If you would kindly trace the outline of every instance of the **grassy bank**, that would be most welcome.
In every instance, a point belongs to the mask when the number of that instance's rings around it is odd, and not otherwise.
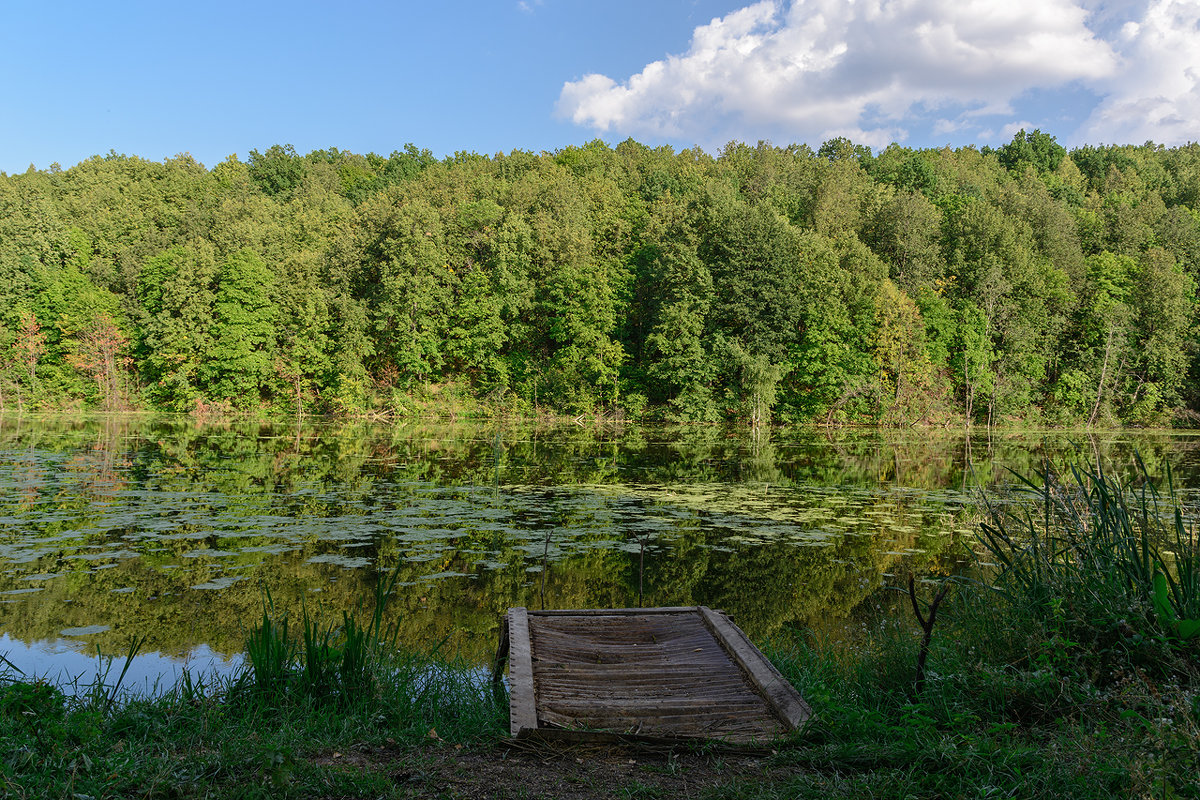
[[[0,773],[0,795],[31,798],[344,797],[395,796],[395,783],[388,774],[340,769],[341,753],[398,753],[429,744],[460,749],[496,741],[507,722],[506,698],[466,664],[401,650],[382,620],[395,578],[382,581],[369,608],[333,621],[305,614],[296,621],[275,613],[267,596],[261,620],[252,629],[246,643],[247,668],[235,678],[206,679],[189,675],[169,691],[143,697],[121,693],[121,676],[106,671],[93,684],[68,696],[54,686],[12,675],[0,687],[0,741],[7,743]]]
[[[247,644],[248,670],[235,679],[200,685],[193,678],[154,698],[120,698],[118,676],[73,696],[14,674],[0,685],[0,792],[13,797],[443,797],[448,798],[617,797],[642,798],[947,797],[1200,798],[1200,644],[1197,575],[1200,551],[1185,508],[1141,477],[1126,485],[1098,472],[1077,469],[1031,478],[1027,503],[998,505],[981,531],[975,572],[913,585],[913,596],[894,595],[904,614],[881,612],[852,636],[833,642],[803,630],[764,645],[769,656],[808,699],[818,716],[806,731],[767,750],[740,753],[702,746],[691,752],[513,749],[505,744],[507,699],[467,665],[409,653],[383,624],[387,582],[366,609],[331,620],[278,618],[267,605]]]

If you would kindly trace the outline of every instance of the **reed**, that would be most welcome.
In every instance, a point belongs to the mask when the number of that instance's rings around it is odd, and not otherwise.
[[[286,690],[292,678],[297,647],[289,633],[289,624],[286,614],[276,615],[268,590],[264,602],[264,608],[260,624],[252,629],[246,641],[246,653],[249,664],[248,673],[244,677],[254,689],[261,693],[277,693]]]
[[[1101,646],[1139,652],[1161,662],[1192,650],[1200,638],[1200,546],[1187,509],[1178,496],[1168,467],[1163,490],[1150,479],[1143,462],[1138,458],[1134,478],[1125,482],[1100,468],[1073,464],[1062,474],[1046,467],[1032,478],[1018,477],[1036,505],[998,506],[988,503],[988,518],[980,527],[981,554],[995,566],[989,584],[1011,609],[1018,610],[1061,637],[1063,646]]]
[[[290,692],[319,702],[332,701],[344,706],[376,694],[381,674],[392,669],[397,658],[397,626],[385,624],[385,615],[394,593],[397,575],[395,571],[379,581],[375,588],[369,609],[361,607],[354,613],[343,610],[340,627],[324,621],[304,607],[302,614],[299,637],[294,637],[286,613],[276,613],[268,591],[265,596],[263,615],[259,624],[253,628],[247,640],[248,671],[239,683],[263,695],[277,696]]]

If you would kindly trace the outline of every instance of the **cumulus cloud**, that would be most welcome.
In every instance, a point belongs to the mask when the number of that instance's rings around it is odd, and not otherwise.
[[[1113,41],[1120,57],[1120,69],[1108,85],[1106,95],[1075,137],[1082,141],[1139,144],[1150,139],[1165,144],[1177,144],[1200,139],[1200,3],[1195,0],[1153,0],[1140,17],[1126,21]]]
[[[1006,115],[1011,122],[1018,99],[1031,89],[1100,84],[1114,79],[1124,61],[1112,43],[1095,34],[1088,24],[1105,17],[1097,7],[1067,0],[794,0],[789,4],[765,0],[695,28],[688,52],[648,64],[642,71],[623,81],[592,73],[562,86],[557,113],[579,124],[599,131],[715,144],[730,138],[766,138],[813,142],[840,135],[877,147],[904,138],[906,125],[920,117],[939,131],[960,130],[979,115]],[[1129,41],[1150,43],[1145,20]],[[1196,7],[1196,0],[1155,0],[1158,5]],[[1167,35],[1166,21],[1151,26],[1159,38]],[[1172,86],[1175,97],[1185,89]]]

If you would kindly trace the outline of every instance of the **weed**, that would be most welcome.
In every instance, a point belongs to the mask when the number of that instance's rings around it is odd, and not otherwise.
[[[655,800],[666,796],[662,788],[634,781],[618,791],[617,796],[629,800]]]

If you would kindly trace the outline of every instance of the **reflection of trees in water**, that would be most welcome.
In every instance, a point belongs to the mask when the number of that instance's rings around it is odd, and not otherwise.
[[[307,562],[312,553],[266,559],[237,574],[242,579],[216,592],[189,588],[232,573],[215,558],[195,558],[189,571],[157,569],[146,560],[129,559],[94,573],[75,572],[48,583],[36,601],[15,607],[20,613],[4,615],[6,630],[22,639],[53,638],[59,630],[102,622],[112,629],[89,638],[108,652],[121,649],[131,635],[147,636],[150,648],[178,653],[201,641],[227,652],[240,649],[245,625],[261,612],[264,585],[270,587],[275,607],[299,615],[301,608],[351,609],[370,594],[379,570],[397,569],[401,586],[395,605],[404,640],[412,644],[448,641],[479,656],[490,645],[500,612],[511,605],[539,606],[540,575],[529,571],[540,560],[526,546],[490,531],[462,538],[432,561],[416,561],[393,539],[382,539],[373,554],[371,569],[341,570]],[[709,604],[726,609],[755,636],[770,633],[789,623],[845,613],[878,584],[882,568],[891,561],[871,536],[846,537],[826,547],[784,547],[750,545],[723,553],[720,534],[704,526],[698,513],[667,533],[652,537],[645,564],[646,605]],[[608,533],[570,533],[582,520],[565,513],[557,517],[559,535],[573,540],[560,543],[546,578],[548,607],[615,607],[636,605],[640,560],[633,551],[614,549]],[[479,565],[480,546],[491,553],[489,568]],[[470,575],[427,580],[430,574]],[[576,506],[570,513],[586,516],[585,508]],[[71,562],[58,562],[60,568],[71,570]]]
[[[0,545],[7,556],[0,592],[42,587],[36,594],[2,596],[0,629],[24,640],[54,638],[62,629],[103,623],[112,629],[88,638],[108,652],[122,651],[132,635],[146,635],[149,647],[175,653],[203,641],[223,651],[240,650],[246,625],[260,614],[265,586],[280,609],[353,609],[370,594],[380,570],[399,568],[402,587],[395,606],[403,637],[411,644],[448,641],[482,655],[491,645],[500,612],[512,605],[540,606],[542,532],[553,530],[545,587],[547,607],[637,606],[641,581],[645,606],[702,603],[725,609],[754,636],[847,614],[881,584],[903,553],[942,572],[949,568],[959,505],[947,506],[939,491],[1008,482],[1006,466],[1023,473],[1071,451],[1070,437],[993,436],[969,448],[961,437],[932,432],[778,431],[755,440],[716,426],[669,429],[621,427],[480,427],[339,425],[131,418],[0,418],[0,478],[10,490],[0,495],[0,514],[20,521],[0,529]],[[853,514],[879,522],[830,536],[821,546],[782,545],[775,540],[731,546],[721,525],[777,526],[799,511],[837,509],[855,491]],[[1150,433],[1088,443],[1118,471],[1131,465],[1135,449],[1155,474],[1169,461],[1185,486],[1195,482],[1197,439]],[[437,547],[399,537],[396,516],[424,507],[463,509]],[[319,556],[364,558],[366,568],[348,569],[308,561]],[[163,532],[148,523],[181,518],[168,499],[187,503],[186,520]],[[416,517],[412,527],[449,527],[445,519]],[[471,508],[506,514],[493,520],[470,520]],[[295,524],[303,531],[281,543],[279,529]],[[12,563],[13,553],[37,551],[24,563]],[[346,534],[332,539],[314,520]],[[885,487],[911,488],[911,494],[886,493]],[[254,520],[287,519],[274,527]]]
[[[221,591],[193,590],[190,585],[226,574],[211,563],[198,563],[191,572],[162,571],[134,558],[93,574],[75,573],[48,583],[35,602],[12,605],[3,615],[5,631],[25,640],[54,638],[60,630],[103,622],[112,630],[89,638],[108,652],[119,651],[133,634],[148,636],[148,645],[164,652],[181,652],[201,641],[225,652],[240,650],[245,626],[261,612],[264,586],[270,586],[275,607],[299,615],[302,605],[334,611],[353,607],[369,595],[378,572],[371,570],[335,570],[306,562],[302,556],[271,559]],[[726,609],[757,636],[813,614],[842,613],[878,582],[878,575],[860,575],[861,560],[844,559],[850,547],[793,549],[794,556],[781,557],[778,549],[758,546],[734,553],[717,553],[699,528],[671,537],[670,546],[652,552],[647,559],[647,605],[670,605],[706,602]],[[435,562],[400,563],[400,588],[395,607],[404,639],[413,644],[448,641],[478,653],[490,645],[499,614],[512,605],[537,607],[539,585],[527,553],[514,547],[501,553],[498,568],[478,569],[472,556],[449,552]],[[594,548],[553,563],[547,576],[547,605],[554,607],[616,607],[636,605],[638,563],[634,553]],[[423,579],[432,571],[473,574],[430,581]]]

